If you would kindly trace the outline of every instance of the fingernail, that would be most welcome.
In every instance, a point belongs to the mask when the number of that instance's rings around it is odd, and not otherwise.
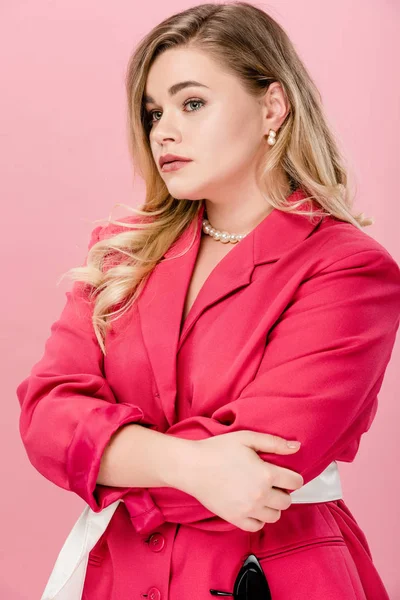
[[[301,442],[295,441],[287,441],[287,446],[291,448],[299,448],[301,444]]]

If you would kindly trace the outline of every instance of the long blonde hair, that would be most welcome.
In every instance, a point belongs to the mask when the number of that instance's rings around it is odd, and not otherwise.
[[[371,225],[373,221],[362,214],[353,215],[346,168],[324,114],[321,96],[284,29],[264,11],[247,2],[236,1],[222,4],[206,3],[195,6],[171,16],[152,29],[141,41],[129,59],[126,77],[128,108],[128,141],[134,167],[143,179],[146,187],[145,202],[138,208],[128,207],[136,217],[107,222],[125,228],[122,232],[100,239],[89,248],[85,266],[72,268],[66,274],[90,289],[89,298],[94,300],[92,318],[94,330],[102,351],[106,355],[105,340],[108,324],[126,312],[134,303],[152,270],[175,240],[198,215],[202,202],[172,198],[154,162],[149,141],[149,126],[143,102],[146,80],[151,65],[159,54],[171,48],[182,47],[204,51],[226,71],[236,75],[249,93],[256,98],[263,96],[271,82],[279,82],[287,96],[290,110],[277,135],[276,144],[268,149],[259,171],[259,184],[262,191],[268,191],[268,200],[275,209],[310,216],[330,214],[359,228]],[[279,168],[284,170],[292,189],[300,188],[309,196],[298,202],[288,203],[278,178]],[[299,206],[311,199],[319,206],[319,210],[299,211]],[[109,255],[118,259],[107,266]]]

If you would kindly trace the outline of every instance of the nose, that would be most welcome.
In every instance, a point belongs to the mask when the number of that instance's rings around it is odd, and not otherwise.
[[[158,121],[153,126],[151,130],[150,135],[156,143],[160,144],[160,145],[168,141],[180,141],[180,133],[176,125],[174,125],[172,116],[168,119],[164,113]]]

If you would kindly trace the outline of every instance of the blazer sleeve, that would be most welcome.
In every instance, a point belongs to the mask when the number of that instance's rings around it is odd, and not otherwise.
[[[328,267],[302,282],[292,300],[268,334],[264,354],[256,376],[243,390],[238,398],[229,400],[209,417],[193,416],[175,424],[165,433],[178,437],[195,440],[240,430],[263,432],[301,441],[303,446],[296,453],[287,455],[259,452],[261,460],[287,468],[301,474],[305,484],[317,476],[334,460],[353,461],[362,434],[370,428],[377,409],[377,398],[395,341],[400,312],[400,269],[386,250],[364,250],[336,260]],[[232,525],[213,514],[191,496],[174,488],[148,488],[167,520],[184,523],[203,529],[233,529]]]
[[[67,300],[59,318],[52,326],[42,357],[33,367],[29,375],[18,386],[16,392],[21,408],[19,424],[20,434],[30,462],[45,477],[60,487],[75,492],[96,512],[124,496],[131,488],[110,487],[96,484],[102,454],[111,437],[115,431],[126,423],[152,424],[139,406],[117,401],[104,375],[103,368],[103,356],[92,326],[92,306],[88,299],[88,287],[80,282],[74,282],[72,289],[66,293]],[[88,248],[98,241],[102,225],[92,231]]]

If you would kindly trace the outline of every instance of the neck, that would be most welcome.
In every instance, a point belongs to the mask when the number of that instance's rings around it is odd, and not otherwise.
[[[209,222],[212,227],[218,230],[236,234],[245,234],[251,231],[255,227],[268,215],[273,211],[274,207],[270,204],[268,193],[262,194],[257,186],[250,195],[241,194],[240,198],[229,202],[219,201],[215,201],[208,199],[204,199],[205,207],[204,216]],[[291,192],[290,184],[287,179],[282,182],[283,192],[286,198]],[[243,196],[248,196],[244,202]]]

